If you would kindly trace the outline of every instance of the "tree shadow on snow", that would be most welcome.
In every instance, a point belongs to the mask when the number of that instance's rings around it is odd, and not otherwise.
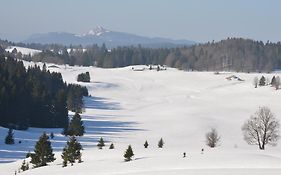
[[[106,143],[110,143],[113,138],[120,138],[125,136],[123,135],[119,135],[123,132],[128,132],[141,131],[142,129],[137,128],[138,123],[134,122],[130,122],[120,121],[118,119],[120,116],[112,114],[98,114],[93,116],[89,116],[82,114],[82,117],[85,128],[86,134],[82,137],[78,137],[79,142],[82,144],[83,148],[91,147],[95,147],[100,137],[103,137]],[[61,152],[65,145],[68,137],[61,135],[62,129],[31,128],[26,131],[19,132],[14,130],[15,141],[15,145],[7,145],[2,142],[0,145],[0,163],[6,163],[15,161],[19,159],[24,159],[26,155],[29,151],[33,152],[34,146],[43,132],[50,134],[52,131],[55,135],[54,139],[50,139],[52,144],[53,150],[57,152]],[[96,97],[88,97],[84,99],[85,104],[85,108],[99,109],[106,110],[120,110],[121,108],[119,103],[113,102],[106,98]],[[6,133],[8,129],[4,129],[7,130],[3,133]],[[0,138],[2,139],[2,135]],[[17,142],[21,141],[21,143]],[[4,141],[4,135],[3,138]]]
[[[98,97],[84,97],[84,105],[85,103],[84,107],[87,108],[93,109],[110,110],[120,110],[122,109],[120,105],[120,103],[114,102],[110,102],[110,100],[106,98]]]

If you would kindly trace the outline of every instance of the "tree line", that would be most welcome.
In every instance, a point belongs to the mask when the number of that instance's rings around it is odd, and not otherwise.
[[[18,61],[11,57],[6,57],[0,54],[0,125],[6,127],[17,129],[27,129],[29,126],[34,127],[44,127],[49,128],[66,127],[68,124],[68,110],[80,112],[82,111],[83,103],[82,97],[88,95],[87,89],[78,85],[67,84],[64,82],[60,73],[50,72],[46,69],[46,65],[43,66],[42,71],[39,66],[29,67],[26,69],[21,61]]]
[[[188,47],[170,48],[145,48],[139,45],[138,47],[119,47],[108,50],[105,45],[100,46],[94,45],[84,48],[81,46],[72,46],[68,47],[60,45],[40,45],[36,48],[43,48],[42,52],[33,56],[27,55],[22,55],[19,53],[14,53],[17,58],[31,61],[51,62],[61,64],[91,66],[93,65],[105,68],[109,68],[122,67],[132,65],[141,65],[158,64],[178,68],[183,70],[198,71],[223,71],[256,72],[269,72],[281,68],[281,42],[275,43],[258,41],[254,41],[249,39],[237,38],[230,38],[217,42],[210,42],[203,44],[199,44]]]

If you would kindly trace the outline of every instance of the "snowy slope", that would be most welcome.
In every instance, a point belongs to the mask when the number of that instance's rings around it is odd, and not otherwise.
[[[57,134],[53,142],[55,148],[57,160],[49,166],[27,171],[21,174],[47,175],[52,174],[56,175],[65,174],[71,175],[82,174],[102,174],[135,175],[146,174],[150,175],[165,174],[219,174],[281,174],[281,144],[274,147],[267,147],[265,151],[258,150],[256,146],[247,145],[242,136],[241,129],[243,122],[261,106],[265,105],[270,107],[278,119],[281,119],[281,110],[280,105],[281,90],[277,91],[270,87],[263,87],[255,89],[252,84],[253,78],[262,74],[228,73],[223,73],[216,75],[210,72],[185,72],[170,68],[166,71],[132,71],[131,67],[115,69],[104,69],[92,67],[69,67],[59,66],[59,68],[48,68],[52,71],[60,71],[67,82],[76,83],[76,76],[82,72],[89,71],[93,81],[89,83],[79,83],[87,86],[92,97],[85,98],[86,109],[82,116],[86,126],[86,135],[80,139],[84,146],[83,157],[84,163],[76,164],[72,167],[61,168],[60,151],[64,145],[66,138],[60,136],[60,129],[46,131]],[[25,151],[32,150],[35,142],[44,129],[32,128],[27,131],[15,131],[16,140],[28,140],[24,143],[11,146],[0,143],[0,168],[4,174],[12,174],[20,165],[23,160],[7,163],[7,162],[23,158]],[[205,133],[214,127],[217,129],[222,139],[220,146],[214,149],[208,148],[205,144]],[[107,141],[115,144],[116,149],[112,150],[107,149],[99,150],[94,146],[101,135]],[[123,158],[124,149],[131,143],[135,154],[134,161],[124,163]],[[163,149],[157,149],[157,143],[162,136],[165,144]],[[7,130],[0,127],[0,140],[4,140]],[[235,75],[246,81],[225,80],[232,75]],[[147,150],[142,147],[146,139],[150,145]],[[187,153],[187,158],[182,158],[183,151]],[[266,74],[265,76],[270,78],[274,75]],[[203,147],[205,149],[204,154],[200,154]],[[25,62],[25,65],[34,64]]]
[[[14,46],[10,46],[6,49],[5,49],[6,51],[11,53],[15,48],[17,51],[18,52],[20,52],[24,55],[29,55],[30,53],[31,57],[33,55],[41,52],[41,50],[37,50],[23,47]]]

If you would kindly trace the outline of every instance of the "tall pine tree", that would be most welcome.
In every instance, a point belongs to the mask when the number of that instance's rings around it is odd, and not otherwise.
[[[44,132],[40,138],[39,139],[35,146],[34,153],[32,153],[30,154],[31,158],[31,160],[30,162],[36,167],[46,166],[48,162],[52,162],[55,160],[52,147],[50,142],[49,139],[48,135]]]
[[[81,156],[82,156],[81,152],[82,148],[81,144],[78,142],[75,136],[72,136],[67,143],[67,144],[63,150],[62,155],[61,154],[63,161],[63,167],[67,166],[68,162],[69,162],[72,166],[74,162],[75,164],[75,160],[79,160],[78,161],[80,164],[82,161]]]

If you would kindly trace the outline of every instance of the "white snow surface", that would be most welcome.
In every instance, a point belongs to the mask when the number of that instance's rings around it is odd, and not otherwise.
[[[281,119],[281,90],[277,91],[268,86],[256,88],[252,86],[252,81],[255,76],[261,77],[262,74],[230,73],[226,72],[216,75],[211,72],[185,72],[170,68],[165,71],[148,70],[140,71],[132,71],[132,67],[113,69],[105,69],[93,67],[81,67],[57,66],[60,68],[49,68],[50,71],[58,71],[62,73],[64,80],[70,83],[77,83],[76,78],[79,73],[89,71],[92,79],[91,83],[79,83],[87,87],[92,97],[85,98],[85,111],[82,116],[86,129],[86,135],[78,139],[84,146],[82,159],[85,162],[62,168],[61,152],[67,139],[60,134],[62,129],[49,129],[31,128],[26,131],[15,131],[16,145],[4,145],[4,139],[7,132],[7,128],[0,128],[0,175],[13,174],[20,166],[27,151],[32,151],[35,143],[43,131],[55,133],[55,138],[51,140],[55,151],[57,160],[48,166],[29,170],[21,173],[23,175],[60,175],[64,174],[73,175],[181,175],[189,174],[196,175],[247,175],[251,174],[260,175],[264,174],[271,175],[281,175],[281,147],[280,143],[275,147],[267,146],[265,151],[260,151],[256,145],[248,145],[243,139],[241,127],[245,120],[255,113],[259,106],[268,106],[279,120]],[[213,149],[207,147],[205,143],[205,134],[212,128],[216,128],[221,138],[220,146]],[[125,150],[130,143],[135,154],[132,162],[124,162],[123,155]],[[101,136],[107,141],[104,149],[100,150],[96,147],[97,141]],[[237,76],[246,81],[228,80],[224,79],[232,75]],[[162,149],[157,148],[157,144],[162,136],[165,143]],[[112,141],[116,148],[110,151],[108,147]],[[149,145],[148,149],[144,149],[143,145],[146,139]],[[265,74],[270,79],[274,74]],[[27,66],[34,63],[23,62]],[[183,152],[187,153],[187,157],[183,158]],[[141,68],[146,66],[134,66],[134,68]],[[203,147],[204,153],[200,154]],[[21,145],[17,142],[21,140]]]
[[[18,53],[19,52],[20,52],[24,55],[29,55],[29,53],[32,57],[35,53],[36,54],[41,52],[41,50],[32,49],[23,47],[15,46],[10,46],[4,50],[6,50],[6,51],[11,53],[16,47]]]

